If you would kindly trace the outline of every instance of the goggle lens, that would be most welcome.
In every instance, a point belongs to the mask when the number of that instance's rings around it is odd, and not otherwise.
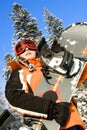
[[[33,43],[21,43],[19,42],[15,47],[16,56],[17,55],[19,55],[23,53],[23,51],[24,53],[26,48],[27,48],[31,50],[36,51],[37,48],[35,44]]]

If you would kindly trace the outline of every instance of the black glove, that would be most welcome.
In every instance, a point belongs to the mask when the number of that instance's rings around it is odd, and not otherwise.
[[[38,47],[37,49],[39,54],[40,54],[42,47],[47,44],[45,38],[43,36],[39,42]]]
[[[53,51],[55,53],[59,53],[62,49],[62,48],[59,43],[58,43],[56,39],[55,38],[51,47],[51,51]]]
[[[56,92],[51,90],[48,91],[47,91],[43,94],[43,98],[49,99],[55,102],[56,102],[56,101],[58,98],[58,96]]]
[[[56,119],[54,120],[62,126],[64,126],[66,123],[69,116],[70,110],[69,112],[70,103],[64,102],[54,103],[52,102],[49,107],[48,118],[47,119],[49,120]]]

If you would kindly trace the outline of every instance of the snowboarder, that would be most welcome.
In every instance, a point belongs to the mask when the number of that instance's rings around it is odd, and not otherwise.
[[[52,91],[46,94],[45,91],[42,95],[43,89],[44,88],[46,88],[45,84],[42,85],[44,86],[43,88],[40,84],[40,83],[43,79],[44,76],[46,78],[45,82],[47,82],[46,84],[48,84],[50,83],[46,81],[51,79],[55,76],[51,77],[50,74],[50,72],[48,68],[43,64],[39,56],[38,50],[40,52],[41,44],[39,48],[36,46],[36,42],[32,40],[29,38],[23,38],[19,40],[18,40],[15,46],[15,53],[17,57],[17,62],[16,60],[10,61],[7,64],[10,66],[11,70],[11,74],[6,84],[5,91],[5,95],[10,105],[13,109],[14,110],[18,112],[24,116],[26,116],[38,118],[42,118],[47,120],[51,120],[55,119],[55,120],[59,125],[60,123],[60,129],[63,130],[85,130],[84,125],[82,120],[75,105],[74,105],[72,101],[71,100],[71,104],[67,102],[56,102],[57,99],[55,99],[56,95],[55,92],[52,93]],[[35,95],[37,90],[40,88],[38,87],[42,87],[42,91],[39,95]],[[53,94],[53,99],[47,98],[47,95],[51,95],[49,93]],[[56,75],[54,74],[56,73],[52,72],[53,75]],[[53,84],[50,84],[51,87],[52,85],[55,86]]]

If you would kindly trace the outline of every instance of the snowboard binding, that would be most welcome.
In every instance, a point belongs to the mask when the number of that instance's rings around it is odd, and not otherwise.
[[[80,66],[81,65],[80,60],[74,57],[73,53],[70,53],[72,52],[66,50],[66,48],[60,45],[56,39],[55,38],[51,46],[51,47],[47,44],[46,43],[45,39],[42,40],[42,38],[40,44],[39,49],[39,53],[41,57],[42,61],[43,63],[44,61],[44,64],[52,69],[58,73],[63,75],[67,78],[70,78],[74,76],[79,72]],[[41,44],[42,42],[42,46]]]

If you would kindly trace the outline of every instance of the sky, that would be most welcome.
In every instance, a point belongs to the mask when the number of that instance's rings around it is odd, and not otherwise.
[[[2,69],[4,65],[4,56],[9,53],[12,53],[12,36],[14,31],[13,28],[13,22],[9,19],[9,15],[12,11],[12,9],[13,3],[17,3],[21,5],[22,5],[22,7],[28,10],[28,11],[32,16],[33,17],[37,18],[38,27],[43,33],[44,36],[46,32],[45,27],[44,16],[44,9],[46,8],[53,14],[58,18],[62,20],[62,24],[64,28],[65,28],[70,25],[74,23],[81,22],[87,22],[87,0],[1,0],[0,3],[1,7],[0,5],[0,87],[4,89],[5,87],[6,82],[4,78],[2,77],[3,73],[2,74]]]

